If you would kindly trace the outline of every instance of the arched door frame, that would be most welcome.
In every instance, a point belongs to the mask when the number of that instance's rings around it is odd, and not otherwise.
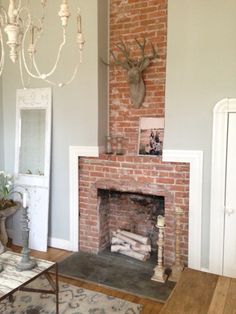
[[[231,99],[227,98],[220,101],[215,105],[213,113],[213,128],[212,151],[212,162],[211,185],[210,228],[210,246],[209,267],[209,271],[218,274],[223,274],[224,235],[225,197],[225,180],[226,172],[225,168],[226,162],[227,138],[228,124],[228,119],[229,113],[236,112],[236,99]]]

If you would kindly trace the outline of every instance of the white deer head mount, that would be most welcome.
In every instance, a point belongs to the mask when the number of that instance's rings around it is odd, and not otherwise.
[[[144,81],[142,75],[143,71],[148,67],[153,59],[158,58],[158,55],[152,43],[151,42],[152,50],[152,55],[145,55],[146,38],[144,39],[142,44],[139,40],[135,39],[137,44],[141,51],[141,58],[137,60],[132,59],[130,56],[130,52],[123,41],[120,42],[115,45],[119,50],[122,54],[123,58],[119,59],[112,50],[110,51],[112,56],[114,60],[114,64],[122,66],[127,72],[127,80],[129,84],[130,88],[130,94],[131,100],[135,107],[138,108],[141,106],[144,100],[146,90]]]

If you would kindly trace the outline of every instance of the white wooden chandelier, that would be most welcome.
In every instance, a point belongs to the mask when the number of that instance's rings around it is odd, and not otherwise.
[[[51,69],[46,74],[40,70],[35,57],[37,53],[37,44],[44,30],[45,11],[47,7],[47,0],[31,0],[34,2],[39,1],[41,2],[42,12],[41,17],[35,18],[30,11],[30,0],[9,0],[9,5],[7,10],[2,6],[0,4],[0,53],[0,77],[2,74],[5,61],[5,54],[6,46],[8,46],[10,59],[14,63],[19,62],[21,80],[24,87],[29,84],[29,77],[42,80],[53,85],[56,85],[60,87],[70,84],[74,79],[78,71],[79,65],[82,61],[82,54],[84,42],[81,26],[81,17],[79,7],[77,10],[76,19],[77,29],[76,40],[78,47],[78,54],[77,63],[72,74],[68,80],[64,82],[53,81],[51,77],[55,72],[58,66],[63,48],[66,44],[67,34],[66,30],[69,18],[71,14],[69,10],[68,0],[62,0],[60,6],[58,14],[61,21],[62,31],[62,39],[58,49],[54,63]],[[24,70],[28,75],[28,83],[26,84],[24,80]],[[7,42],[3,43],[6,36]],[[4,33],[7,35],[4,37]]]

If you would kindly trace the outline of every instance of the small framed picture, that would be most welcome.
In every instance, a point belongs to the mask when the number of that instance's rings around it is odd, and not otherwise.
[[[163,147],[164,129],[164,118],[150,117],[141,117],[139,123],[139,145],[138,149],[139,151],[139,155],[147,155],[162,156]]]

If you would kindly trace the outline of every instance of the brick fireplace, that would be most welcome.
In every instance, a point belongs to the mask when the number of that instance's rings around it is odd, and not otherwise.
[[[101,223],[99,211],[100,199],[99,190],[127,192],[143,195],[164,197],[164,209],[166,221],[165,246],[164,256],[166,265],[170,265],[173,261],[174,257],[174,247],[175,243],[174,234],[174,212],[175,206],[180,206],[185,211],[181,221],[183,231],[181,239],[181,256],[187,264],[188,248],[188,212],[189,190],[189,165],[181,163],[163,163],[158,157],[124,156],[112,156],[104,154],[96,158],[80,158],[80,180],[79,184],[80,206],[80,250],[97,253],[101,249],[100,240],[101,236],[99,227]],[[122,228],[122,219],[121,224],[117,226]]]
[[[111,227],[111,222],[103,221],[104,217],[110,215],[109,210],[102,214],[100,206],[103,201],[101,194],[112,193],[127,193],[155,199],[162,198],[164,206],[163,210],[166,221],[164,255],[165,265],[172,265],[174,258],[175,236],[174,238],[175,225],[174,208],[179,205],[185,212],[181,219],[182,234],[181,239],[181,257],[186,264],[188,257],[188,223],[189,201],[189,163],[181,163],[163,162],[160,156],[138,156],[138,130],[140,117],[165,117],[165,88],[166,66],[167,30],[167,0],[110,0],[110,48],[117,54],[115,44],[123,40],[130,50],[131,55],[135,58],[140,58],[140,51],[134,39],[147,39],[146,54],[151,53],[151,42],[157,49],[159,58],[154,60],[144,73],[144,79],[146,86],[146,96],[143,105],[139,108],[135,108],[131,103],[125,71],[119,67],[110,67],[109,90],[109,136],[114,137],[121,136],[124,140],[123,150],[125,155],[115,155],[101,154],[96,158],[79,158],[79,204],[80,210],[79,225],[79,250],[97,253],[109,243],[109,232],[112,232],[112,228],[119,227],[135,228],[129,224],[125,216],[113,219],[120,221],[115,226]],[[155,218],[153,218],[152,227],[139,229],[139,233],[149,233],[153,226]],[[134,221],[138,222],[140,213],[138,209]],[[107,234],[101,227],[110,228]]]

